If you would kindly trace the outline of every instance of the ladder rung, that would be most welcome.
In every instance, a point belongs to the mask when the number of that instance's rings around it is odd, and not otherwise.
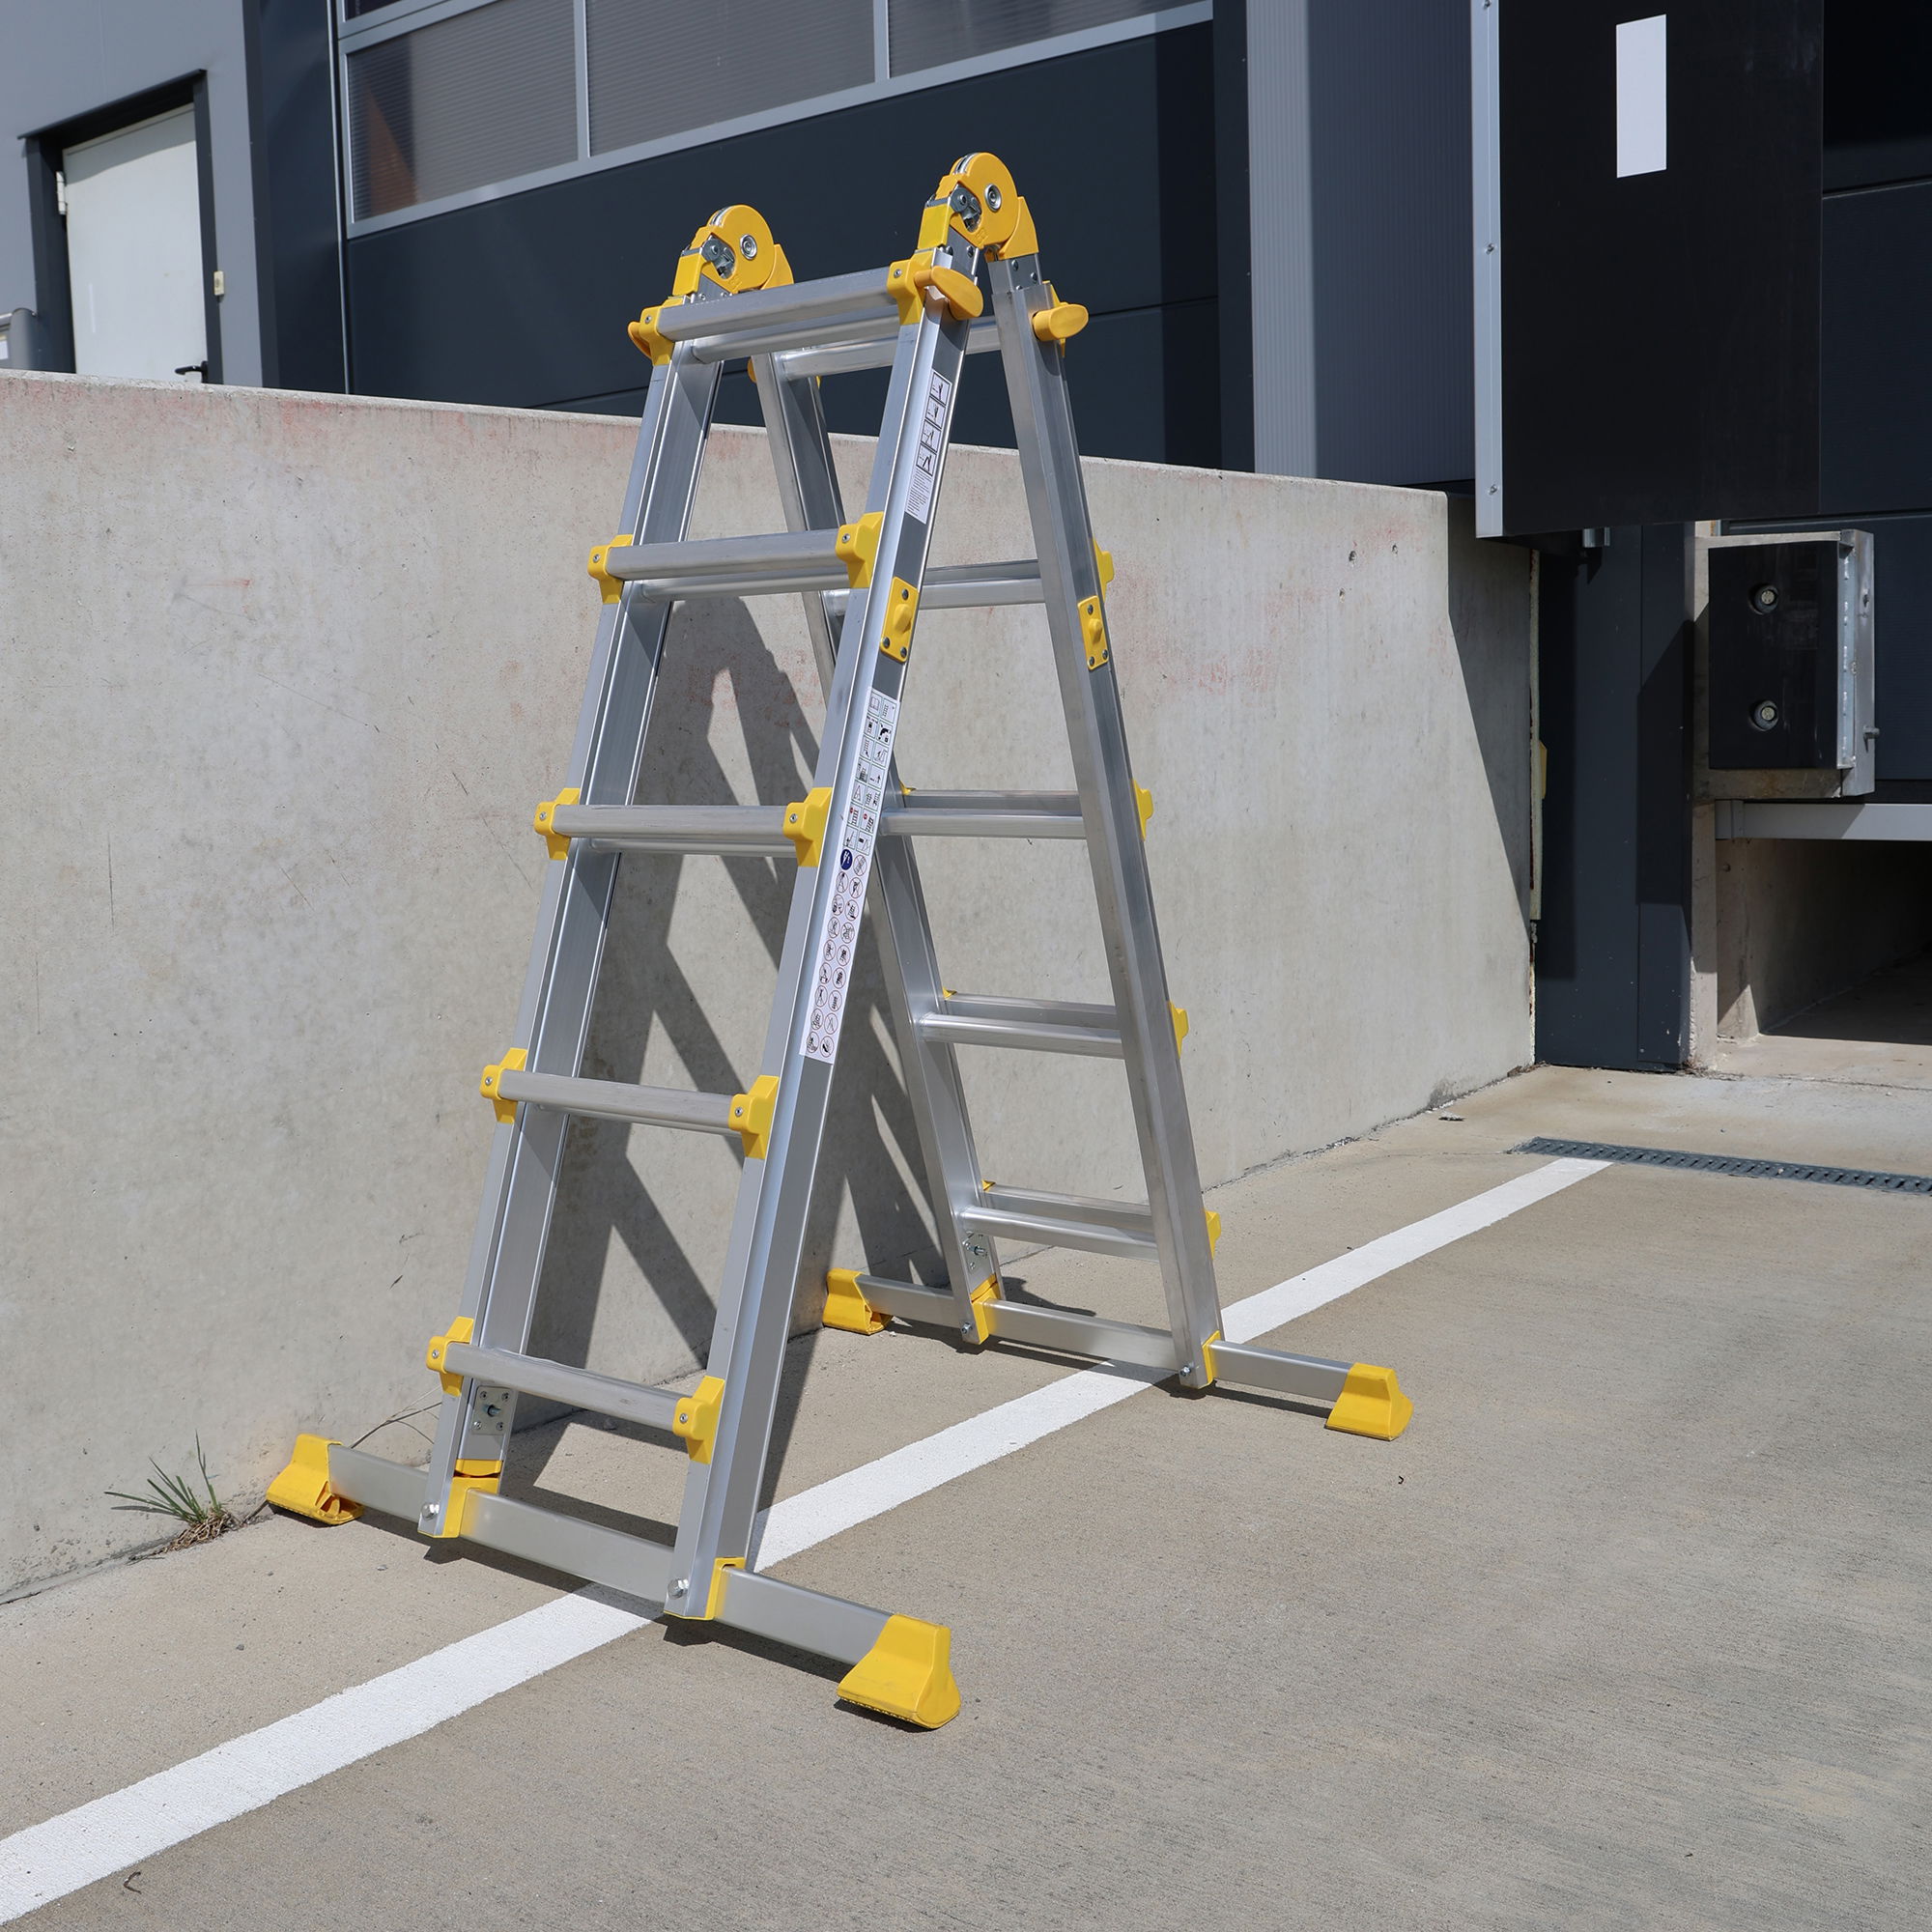
[[[996,563],[936,566],[926,569],[922,588],[921,611],[1040,603],[1044,595],[1037,560],[1029,558]]]
[[[746,337],[754,331],[771,333],[814,324],[825,340],[842,339],[854,327],[881,315],[896,318],[896,302],[888,286],[888,270],[883,268],[701,300],[688,300],[659,310],[656,327],[666,341],[678,342],[723,336]]]
[[[1170,1371],[1179,1366],[1169,1331],[1000,1298],[979,1304],[985,1316],[991,1336],[1082,1354],[1096,1359]],[[957,1319],[957,1305],[950,1290],[920,1287],[860,1273],[857,1278],[860,1291],[873,1307],[901,1319],[952,1327]]]
[[[906,790],[904,804],[883,810],[879,823],[884,837],[1009,837],[1076,838],[1084,837],[1084,823],[1078,794],[1062,792]]]
[[[561,807],[553,808],[551,828],[557,837],[587,840],[593,849],[753,856],[794,856],[796,847],[782,832],[785,807]]]
[[[997,1237],[1141,1260],[1158,1260],[1150,1209],[1143,1206],[1094,1198],[1033,1192],[996,1185],[985,1189],[980,1200],[960,1217],[969,1225]]]
[[[497,1093],[502,1100],[526,1102],[568,1113],[735,1136],[740,1130],[731,1124],[730,1116],[735,1096],[546,1074],[506,1067],[497,1076]]]
[[[608,1377],[550,1360],[457,1342],[445,1343],[442,1367],[451,1374],[533,1396],[563,1402],[578,1407],[668,1431],[680,1399],[667,1391]]]
[[[895,357],[898,326],[895,317],[854,327],[836,342],[772,352],[780,355],[780,375],[784,378],[818,376],[888,366]],[[966,346],[968,355],[999,350],[998,321],[984,316],[970,325]],[[703,358],[709,350],[709,338],[696,344],[696,353]],[[744,354],[743,348],[729,353]]]
[[[806,530],[666,544],[611,546],[603,565],[607,575],[621,582],[639,584],[647,595],[678,597],[755,595],[849,586],[849,574],[836,553],[838,530]]]
[[[1075,1002],[1043,1002],[1001,997],[948,995],[935,1012],[920,1017],[917,1028],[923,1038],[955,1044],[982,1045],[1099,1057],[1120,1057],[1123,1051],[1115,1008]]]

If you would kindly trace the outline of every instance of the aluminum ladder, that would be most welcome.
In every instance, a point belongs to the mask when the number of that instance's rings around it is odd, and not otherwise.
[[[1003,1339],[1174,1375],[1187,1388],[1233,1381],[1328,1408],[1330,1426],[1389,1438],[1410,1411],[1390,1371],[1225,1343],[1211,1255],[1218,1218],[1205,1210],[1181,1076],[1182,1013],[1169,1003],[1144,846],[1151,798],[1130,768],[1104,604],[1111,560],[1093,542],[1065,376],[1065,343],[1088,320],[1042,278],[1031,213],[999,160],[980,153],[960,159],[925,205],[916,251],[883,270],[795,284],[765,221],[744,205],[718,212],[680,259],[673,293],[629,330],[655,364],[619,534],[589,556],[606,603],[565,787],[535,813],[552,864],[512,1049],[481,1080],[498,1122],[459,1317],[427,1351],[445,1393],[427,1472],[305,1435],[270,1500],[326,1522],[372,1509],[660,1604],[669,1617],[718,1621],[850,1665],[838,1688],[849,1701],[928,1728],[958,1711],[946,1626],[860,1606],[755,1571],[757,1514],[854,947],[868,897],[950,1287],[939,1290],[839,1269],[827,1282],[826,1324],[873,1333],[893,1318],[954,1327],[973,1346]],[[526,1353],[567,1122],[578,1115],[730,1137],[745,1156],[706,1374],[691,1395],[634,1383]],[[757,1074],[744,1093],[709,1094],[581,1077],[616,870],[624,851],[760,855],[797,863],[776,995]],[[670,611],[678,599],[802,592],[828,707],[812,789],[787,806],[661,808],[634,804]],[[1073,793],[909,791],[897,781],[893,742],[919,611],[1014,603],[1044,606],[1076,775]],[[921,890],[914,841],[930,837],[1071,838],[1087,845],[1114,997],[1112,1006],[957,995],[942,983]],[[1112,1057],[1124,1063],[1147,1189],[1145,1206],[987,1184],[975,1151],[956,1055],[976,1045]],[[518,1394],[637,1422],[682,1437],[689,1461],[674,1547],[538,1508],[497,1491]],[[1006,375],[1037,554],[1023,561],[928,568],[928,539],[964,357],[997,350]],[[789,528],[782,533],[699,542],[685,535],[724,363],[745,357],[755,378]],[[1157,1329],[1003,1298],[998,1241],[1140,1259],[1159,1265],[1170,1323]],[[893,373],[865,513],[844,515],[818,396],[819,375],[889,364]]]

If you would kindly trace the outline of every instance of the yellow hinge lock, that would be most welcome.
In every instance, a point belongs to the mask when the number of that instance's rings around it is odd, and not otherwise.
[[[978,318],[983,307],[983,298],[976,282],[961,271],[935,264],[935,250],[927,246],[905,260],[893,263],[888,271],[887,289],[895,301],[902,327],[919,322],[927,299],[944,308],[953,321],[969,321]]]
[[[578,805],[581,801],[581,789],[572,787],[563,789],[554,798],[540,805],[536,810],[533,819],[534,830],[545,838],[550,859],[556,861],[567,859],[572,840],[566,836],[557,835],[553,827],[556,809]]]
[[[1067,341],[1086,327],[1091,317],[1085,306],[1061,300],[1050,283],[1047,290],[1050,305],[1034,312],[1031,318],[1032,331],[1041,343],[1057,343],[1064,351]]]
[[[492,1102],[498,1123],[509,1123],[514,1120],[518,1103],[503,1097],[499,1090],[500,1075],[507,1070],[522,1070],[526,1066],[527,1049],[516,1048],[506,1052],[500,1062],[485,1067],[479,1085],[479,1092]]]
[[[709,1464],[718,1430],[724,1383],[721,1378],[706,1376],[691,1395],[679,1399],[670,1425],[672,1433],[685,1441],[691,1462]]]
[[[741,1136],[746,1158],[765,1158],[779,1088],[779,1077],[767,1074],[755,1080],[749,1092],[734,1096],[730,1112],[730,1124]]]
[[[908,660],[920,592],[906,580],[894,578],[887,592],[880,643],[881,652],[902,663]]]
[[[612,605],[620,600],[623,587],[622,581],[611,576],[606,568],[611,551],[615,548],[631,546],[633,539],[625,535],[619,535],[591,550],[588,556],[587,573],[599,585],[602,602]]]
[[[783,834],[793,844],[800,867],[816,867],[821,860],[832,793],[830,787],[817,787],[809,792],[805,799],[787,806],[782,823]]]

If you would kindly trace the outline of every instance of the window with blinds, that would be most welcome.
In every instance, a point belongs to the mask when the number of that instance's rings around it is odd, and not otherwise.
[[[1116,22],[1157,11],[1158,0],[890,0],[889,13],[891,71],[896,75]]]

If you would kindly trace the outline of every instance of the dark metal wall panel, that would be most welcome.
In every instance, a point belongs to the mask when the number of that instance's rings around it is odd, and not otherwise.
[[[1697,0],[1667,10],[1667,167],[1617,178],[1615,27],[1642,11],[1618,0],[1499,0],[1501,45],[1503,518],[1508,530],[1525,532],[1723,517],[1806,515],[1818,499],[1818,310],[1822,118],[1821,0]]]
[[[1451,0],[1312,0],[1309,9],[1309,92],[1316,370],[1316,452],[1323,477],[1406,485],[1466,480],[1473,475],[1472,399],[1469,41],[1465,12]]]
[[[1690,556],[1684,528],[1614,529],[1606,549],[1577,557],[1544,556],[1540,576],[1540,732],[1548,756],[1543,829],[1544,874],[1535,964],[1538,1056],[1560,1065],[1665,1067],[1682,1064],[1687,1047],[1690,982],[1689,766],[1690,677]]]
[[[1131,41],[692,149],[359,237],[349,243],[354,385],[358,392],[523,406],[608,408],[639,392],[646,370],[623,332],[626,321],[668,291],[676,256],[711,208],[747,200],[766,214],[800,278],[880,266],[911,247],[924,197],[957,153],[986,147],[1009,161],[1037,218],[1045,263],[1063,294],[1091,307],[1095,321],[1069,352],[1083,372],[1083,444],[1094,452],[1208,464],[1220,461],[1213,47],[1207,25]]]

